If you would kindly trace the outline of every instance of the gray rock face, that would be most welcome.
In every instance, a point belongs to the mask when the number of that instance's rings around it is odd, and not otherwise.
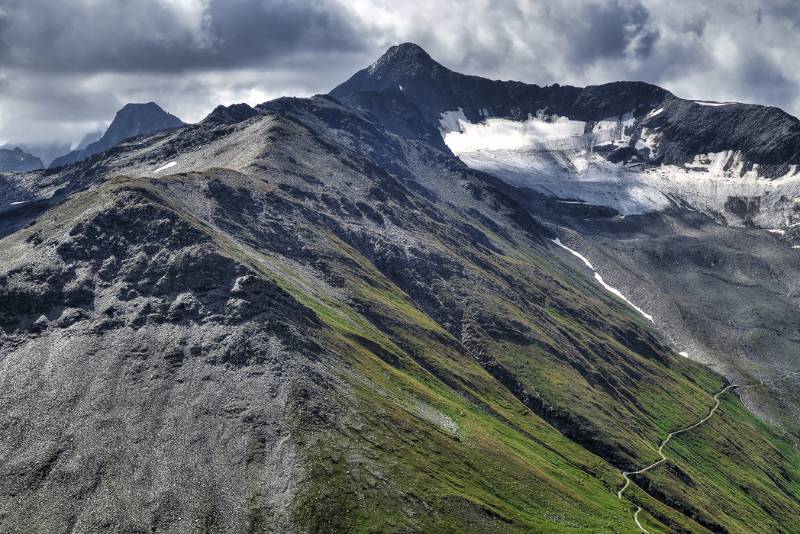
[[[544,87],[512,81],[497,81],[458,73],[450,70],[435,61],[417,45],[408,43],[392,47],[377,61],[331,91],[331,95],[341,100],[364,99],[355,95],[362,92],[375,92],[392,94],[394,98],[403,98],[418,109],[424,119],[438,128],[439,114],[460,109],[471,122],[480,122],[488,116],[522,120],[541,111],[587,122],[622,116],[628,113],[645,121],[637,123],[637,127],[657,128],[663,140],[656,161],[672,164],[682,164],[692,160],[695,155],[726,151],[739,151],[751,163],[778,167],[764,172],[786,172],[786,166],[800,162],[800,121],[777,108],[735,103],[699,103],[678,98],[662,88],[642,82],[624,81],[582,88],[556,85]],[[657,115],[645,118],[647,113],[658,108],[664,110]],[[395,131],[408,136],[407,125]],[[373,106],[379,114],[381,104]]]
[[[747,161],[761,165],[777,167],[776,172],[785,173],[787,165],[800,164],[800,120],[777,108],[737,103],[725,103],[718,105],[676,99],[665,103],[663,112],[644,121],[641,126],[659,131],[663,135],[658,157],[665,163],[680,164],[691,160],[694,155],[721,152],[727,150],[740,151]]]
[[[42,168],[43,166],[42,161],[36,157],[23,151],[19,148],[10,149],[0,148],[0,171],[29,171]]]
[[[634,311],[589,278],[550,239],[583,223],[600,239],[617,214],[601,207],[566,204],[509,186],[497,178],[468,168],[444,147],[429,114],[407,97],[401,88],[366,87],[352,93],[217,108],[201,123],[121,140],[113,148],[61,168],[0,175],[0,531],[51,532],[340,532],[361,524],[370,530],[399,532],[563,530],[583,521],[595,530],[634,528],[619,519],[630,506],[613,497],[619,470],[652,461],[652,446],[668,429],[663,418],[706,413],[708,394],[723,378],[680,356]],[[752,463],[737,446],[714,450],[763,490],[748,495],[747,508],[729,504],[699,471],[677,457],[674,464],[693,491],[666,489],[658,509],[672,508],[662,528],[723,530],[744,523],[740,510],[753,510],[767,530],[800,516],[800,505],[789,491],[800,482],[787,448],[770,447]],[[498,101],[510,97],[509,112],[524,100],[604,113],[668,96],[652,86],[621,84],[612,91],[489,85]],[[433,81],[449,78],[418,49],[405,45],[385,68],[399,63],[424,95]],[[743,447],[775,436],[731,411],[714,429],[729,444],[744,434]],[[664,267],[675,259],[657,243],[634,255],[620,230],[617,260],[643,255]],[[728,488],[742,480],[711,462],[703,466]],[[694,245],[684,244],[692,266],[708,260]],[[628,217],[629,230],[637,240],[645,222]],[[634,283],[608,277],[637,299]],[[666,288],[677,296],[678,272],[672,270]],[[748,276],[771,273],[753,261]],[[726,265],[737,255],[725,249]]]
[[[540,111],[586,121],[597,120],[630,112],[642,115],[659,104],[675,97],[667,91],[654,85],[638,82],[619,82],[583,88],[555,85],[545,87],[513,81],[498,81],[456,73],[436,62],[420,47],[410,42],[391,48],[372,65],[360,71],[348,80],[332,90],[330,94],[338,99],[345,100],[361,92],[390,92],[396,95],[400,93],[421,112],[424,118],[438,128],[439,113],[462,109],[467,118],[474,122],[482,121],[487,114],[496,117],[523,119]]]
[[[800,376],[797,372],[796,354],[800,354],[800,320],[795,312],[800,304],[800,263],[797,250],[791,247],[797,238],[789,234],[782,236],[761,229],[734,227],[719,224],[710,218],[694,211],[674,209],[648,215],[620,218],[613,213],[602,213],[598,206],[561,204],[554,200],[531,197],[531,208],[540,213],[550,211],[547,218],[575,239],[574,244],[613,285],[634,298],[655,316],[658,329],[666,335],[677,350],[712,367],[737,382],[754,376],[770,385],[778,394],[770,399],[754,391],[744,393],[751,409],[763,417],[796,432],[800,415]]]
[[[719,211],[703,215],[684,209],[688,200],[675,198],[667,212],[621,217],[614,209],[602,205],[544,198],[520,187],[513,198],[526,199],[533,213],[571,235],[576,230],[594,263],[605,262],[606,274],[659,313],[662,331],[695,357],[719,369],[734,381],[753,373],[782,391],[780,399],[751,400],[760,413],[795,430],[800,412],[800,384],[792,373],[800,335],[800,325],[796,320],[798,272],[795,227],[786,227],[784,237],[748,228],[770,208],[795,213],[799,201],[793,185],[771,195],[781,200],[767,203],[770,192],[728,197],[719,203]],[[728,162],[767,180],[787,174],[800,156],[800,121],[779,109],[756,105],[683,100],[655,86],[634,82],[620,82],[582,88],[554,86],[544,87],[513,82],[494,81],[456,73],[437,63],[421,48],[410,43],[390,48],[382,57],[330,92],[333,96],[374,114],[396,134],[410,139],[425,140],[428,133],[418,124],[426,122],[436,127],[441,112],[460,109],[471,122],[481,122],[489,116],[520,120],[540,110],[591,123],[599,119],[633,113],[632,135],[628,146],[597,146],[596,152],[612,163],[657,168],[665,164],[681,168],[699,155],[727,152],[741,154]],[[654,152],[643,156],[636,142],[644,131],[658,139]],[[537,181],[536,171],[521,165],[521,171],[531,183]],[[564,174],[564,190],[575,177]],[[714,183],[703,193],[713,197]],[[499,164],[497,176],[507,178]],[[701,171],[696,180],[705,180]]]
[[[159,204],[140,188],[111,185],[63,205],[61,214],[69,219],[70,231],[59,240],[46,237],[57,221],[50,219],[15,245],[4,242],[4,263],[10,250],[27,249],[18,265],[0,275],[2,390],[0,401],[4,410],[0,451],[0,522],[7,533],[32,524],[41,532],[96,531],[239,532],[255,529],[291,531],[288,504],[298,472],[294,442],[287,437],[303,402],[292,389],[300,387],[308,393],[326,378],[314,369],[322,355],[296,333],[315,329],[316,319],[284,291],[243,266],[220,254],[210,236]],[[48,383],[41,391],[33,384]]]
[[[153,102],[142,104],[128,104],[118,111],[114,119],[108,128],[99,139],[56,159],[51,163],[51,167],[59,167],[80,161],[107,150],[126,139],[140,135],[152,133],[171,128],[179,127],[185,125],[180,119],[166,112]]]

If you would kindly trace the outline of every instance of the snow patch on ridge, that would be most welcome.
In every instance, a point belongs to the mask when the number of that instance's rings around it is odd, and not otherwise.
[[[636,120],[633,114],[629,112],[620,117],[610,117],[596,122],[591,132],[594,137],[591,141],[595,144],[610,143],[619,146],[625,146],[629,144],[631,136],[630,131],[635,124]]]
[[[153,173],[158,173],[171,168],[177,165],[177,162],[173,161],[172,161],[156,169]]]
[[[635,146],[636,150],[642,150],[647,149],[649,152],[649,157],[651,160],[655,156],[659,141],[660,135],[657,131],[647,128],[642,128],[639,138],[636,142]]]
[[[791,165],[783,176],[768,178],[758,176],[758,165],[747,166],[741,153],[733,151],[697,155],[690,163],[683,166],[663,165],[646,170],[643,176],[652,186],[674,197],[683,199],[697,210],[710,214],[726,212],[726,203],[731,199],[758,199],[760,209],[752,215],[752,221],[757,227],[779,229],[797,222],[794,206],[800,195],[800,176],[796,165]],[[735,218],[731,218],[728,223],[735,222]]]
[[[555,244],[565,250],[569,252],[581,260],[587,267],[593,271],[595,270],[591,263],[590,263],[588,259],[576,251],[568,247],[561,242],[559,238],[551,240]]]
[[[695,104],[703,106],[715,107],[722,106],[730,105],[733,104],[729,102],[725,102],[719,103],[721,102],[699,101],[694,101]]]
[[[558,238],[550,240],[556,245],[569,252],[581,260],[589,269],[593,271],[595,280],[605,289],[619,298],[640,314],[651,322],[654,323],[653,317],[645,312],[634,304],[628,299],[617,289],[607,284],[602,277],[594,268],[587,258],[576,251],[566,246]]]
[[[460,123],[470,123],[464,114],[463,109],[459,107],[457,111],[446,111],[440,114],[440,128],[445,138],[445,134],[451,132],[460,132],[461,128]]]
[[[600,274],[595,272],[594,275],[595,279],[608,291],[615,295],[625,302],[632,308],[638,312],[647,319],[653,323],[654,323],[653,317],[645,312],[640,308],[635,305],[628,299],[617,289],[607,284],[603,279]]]
[[[561,117],[530,116],[524,121],[515,121],[506,119],[486,118],[483,123],[470,123],[463,114],[463,109],[441,113],[440,124],[445,142],[455,154],[483,150],[516,150],[533,147],[541,143],[583,135],[585,123]]]

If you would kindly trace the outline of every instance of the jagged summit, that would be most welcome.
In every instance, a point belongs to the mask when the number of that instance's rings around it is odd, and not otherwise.
[[[239,103],[228,106],[219,105],[207,116],[203,119],[202,123],[219,124],[234,124],[245,120],[258,114],[257,111],[246,103]]]
[[[331,95],[340,99],[345,99],[356,92],[373,91],[384,91],[388,89],[397,89],[404,90],[403,85],[407,85],[407,90],[421,89],[427,85],[435,84],[439,81],[444,81],[455,73],[437,62],[421,47],[413,43],[405,43],[390,47],[377,61],[353,75],[351,78],[331,91]]]
[[[411,75],[422,72],[427,69],[447,69],[437,62],[421,47],[413,43],[404,43],[389,48],[379,59],[368,68],[373,74],[386,74],[394,71],[400,74]]]
[[[413,57],[427,60],[428,61],[435,62],[427,51],[415,43],[411,42],[406,42],[390,47],[384,54],[381,59],[395,57]]]
[[[164,110],[154,102],[146,103],[129,103],[119,110],[111,124],[99,141],[108,148],[127,138],[145,133],[149,133],[165,129],[184,125],[183,121]]]
[[[116,113],[115,117],[101,138],[97,141],[88,145],[84,149],[75,150],[64,156],[55,159],[50,166],[58,167],[77,162],[109,149],[125,139],[139,135],[152,133],[170,128],[183,126],[185,123],[175,116],[163,110],[159,105],[152,101],[145,103],[130,103],[125,105]]]
[[[455,72],[435,61],[424,49],[413,43],[405,43],[390,48],[375,62],[332,90],[331,95],[342,101],[354,103],[363,108],[367,101],[372,102],[373,112],[380,116],[387,116],[384,110],[398,105],[382,101],[403,98],[419,110],[423,119],[437,129],[443,112],[457,111],[474,124],[491,117],[521,121],[541,113],[589,123],[621,118],[626,115],[637,120],[635,129],[654,143],[650,162],[684,165],[703,155],[728,151],[740,154],[748,164],[762,165],[758,172],[765,175],[783,175],[787,165],[800,164],[800,120],[776,108],[749,104],[685,100],[656,85],[641,81],[619,81],[584,87],[561,85],[542,86],[515,81],[500,81]],[[394,128],[402,136],[409,128]],[[367,98],[358,93],[380,93]],[[638,125],[648,126],[648,131],[639,130]]]
[[[643,115],[663,101],[676,97],[662,88],[645,82],[625,81],[583,88],[566,85],[542,86],[515,81],[500,81],[455,72],[435,61],[424,49],[413,43],[405,43],[390,48],[374,63],[358,72],[348,80],[332,90],[330,94],[344,102],[361,92],[400,92],[417,107],[431,124],[437,125],[441,113],[461,108],[467,118],[476,122],[490,116],[514,119],[523,119],[542,110],[580,120],[598,120],[614,115],[621,115],[628,112]]]
[[[609,107],[608,95],[616,95],[619,104],[629,106],[624,112],[676,98],[672,93],[656,85],[641,81],[618,81],[584,87],[563,86],[557,83],[550,86],[542,86],[516,81],[491,80],[477,76],[462,74],[451,70],[434,60],[429,53],[417,44],[408,42],[390,47],[379,59],[332,90],[330,95],[342,99],[360,91],[380,91],[397,89],[407,92],[406,84],[413,84],[423,80],[440,85],[441,90],[457,91],[445,85],[455,83],[464,84],[477,88],[486,88],[488,84],[498,87],[513,88],[512,93],[529,93],[535,90],[546,90],[558,94],[567,102],[574,103],[577,113],[594,116],[600,113],[612,113],[616,111],[613,106]],[[480,96],[488,96],[485,89]]]

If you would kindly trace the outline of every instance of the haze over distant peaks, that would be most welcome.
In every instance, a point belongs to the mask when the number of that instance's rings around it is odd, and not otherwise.
[[[28,171],[38,169],[43,167],[42,160],[24,151],[17,147],[12,149],[6,148],[0,148],[0,171]]]
[[[80,150],[85,149],[88,145],[97,141],[102,137],[105,132],[102,128],[98,130],[92,131],[84,135],[80,142],[75,146],[75,150]]]

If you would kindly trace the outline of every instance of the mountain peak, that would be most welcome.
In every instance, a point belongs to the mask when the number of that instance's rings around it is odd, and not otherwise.
[[[133,102],[127,103],[117,111],[117,115],[124,114],[155,113],[159,113],[168,114],[156,102],[151,101],[144,103],[139,103]]]
[[[332,90],[330,94],[338,99],[345,99],[356,92],[365,91],[383,91],[387,89],[401,89],[420,81],[447,76],[451,71],[435,61],[424,49],[413,43],[404,43],[390,47],[376,62],[359,71],[348,80]]]
[[[132,109],[144,109],[148,108],[153,109],[163,110],[158,104],[152,101],[144,103],[139,103],[131,102],[124,105],[120,110],[120,111]]]
[[[95,143],[103,151],[108,149],[125,139],[136,136],[176,127],[183,126],[185,123],[175,116],[167,112],[154,102],[145,103],[128,103],[117,112],[114,119],[99,141]]]
[[[371,74],[377,74],[389,75],[394,78],[418,74],[422,71],[437,67],[442,68],[423,48],[416,44],[408,42],[390,47],[377,61],[368,67]]]
[[[145,103],[129,103],[118,110],[113,120],[100,139],[79,150],[74,151],[53,161],[51,166],[55,167],[76,162],[109,149],[124,140],[132,137],[186,125],[179,118],[165,111],[153,101]]]
[[[179,126],[184,124],[181,120],[164,110],[156,103],[151,101],[146,103],[127,103],[116,113],[115,118],[112,122],[107,132],[112,130],[116,121],[123,120],[128,117],[136,117],[145,120],[150,120],[161,121]]]
[[[401,60],[411,60],[428,63],[435,63],[432,57],[421,47],[415,43],[407,42],[401,44],[392,46],[380,57],[376,63]]]
[[[521,82],[494,80],[455,72],[437,62],[421,47],[413,43],[403,43],[390,48],[375,62],[332,90],[331,95],[342,101],[359,100],[357,93],[397,93],[395,97],[404,98],[419,109],[423,117],[430,125],[438,128],[441,113],[458,110],[472,122],[479,122],[490,116],[520,120],[544,110],[548,113],[564,116],[574,120],[595,121],[611,117],[620,117],[630,112],[640,117],[667,100],[675,98],[670,92],[654,85],[642,82],[624,81],[582,88],[578,87],[554,85],[545,87]]]
[[[420,46],[415,43],[411,42],[405,42],[397,45],[391,46],[387,51],[387,53],[394,51],[398,51],[402,53],[422,54],[430,58],[430,55]]]
[[[227,124],[234,124],[245,120],[258,114],[258,111],[245,103],[239,103],[228,106],[219,105],[207,116],[203,119],[202,123]]]

